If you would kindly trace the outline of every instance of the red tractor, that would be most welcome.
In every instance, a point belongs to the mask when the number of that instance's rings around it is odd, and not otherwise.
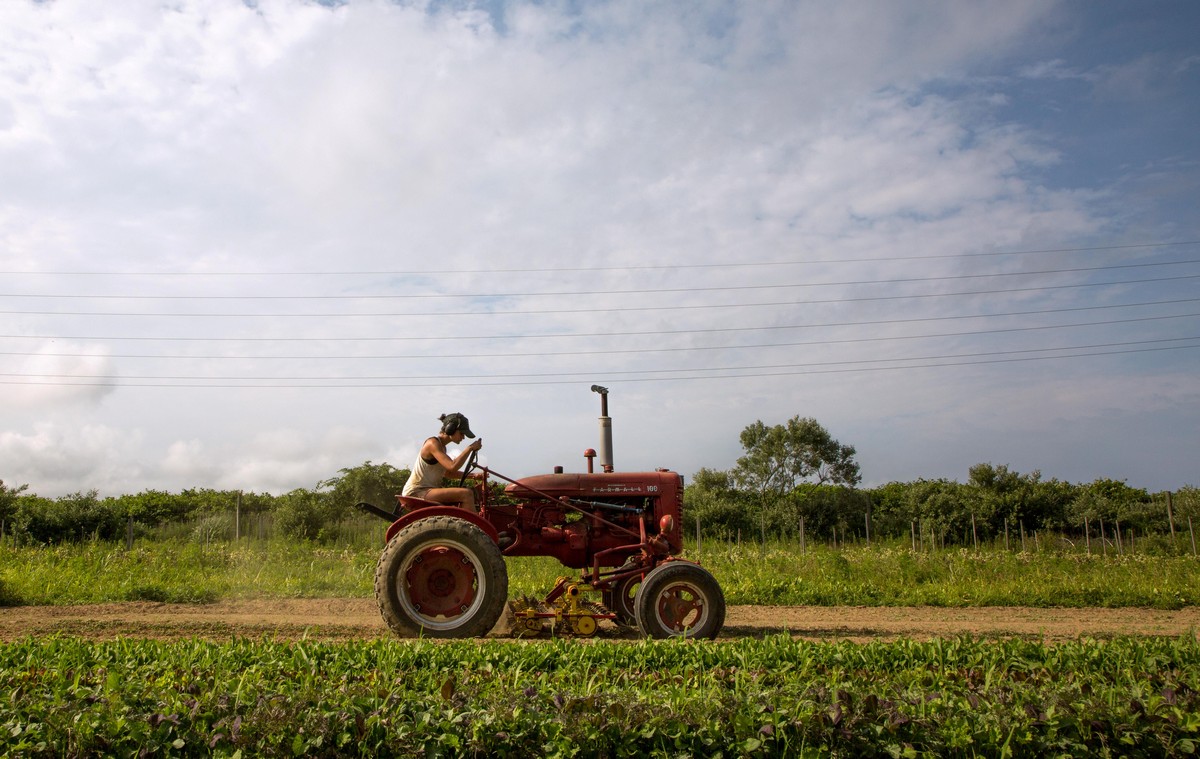
[[[396,509],[390,512],[364,503],[358,507],[392,522],[375,575],[375,592],[385,622],[399,636],[482,637],[496,625],[509,598],[505,556],[552,556],[568,567],[582,571],[578,581],[563,577],[543,599],[524,597],[511,601],[513,633],[533,636],[551,625],[556,632],[584,636],[595,635],[600,619],[639,629],[645,636],[713,638],[721,631],[726,613],[723,593],[715,578],[698,564],[677,557],[682,550],[681,519],[683,484],[681,475],[661,468],[652,472],[616,473],[611,464],[611,421],[607,414],[607,388],[592,386],[601,396],[602,472],[592,472],[594,451],[587,450],[587,473],[556,472],[514,480],[477,463],[474,453],[463,468],[462,487],[472,470],[483,473],[477,489],[478,512],[398,495]],[[489,488],[489,477],[507,482],[501,497]],[[599,592],[600,603],[585,595]]]

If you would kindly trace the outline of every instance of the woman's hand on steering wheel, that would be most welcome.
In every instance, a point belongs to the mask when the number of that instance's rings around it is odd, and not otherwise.
[[[478,458],[478,449],[474,449],[470,453],[466,462],[462,469],[462,475],[459,482],[458,487],[464,487],[470,473],[478,466],[477,462]]]

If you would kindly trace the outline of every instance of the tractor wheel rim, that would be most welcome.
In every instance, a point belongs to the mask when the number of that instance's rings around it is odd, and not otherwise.
[[[640,585],[641,577],[634,577],[618,583],[613,593],[613,601],[616,608],[611,610],[616,612],[631,620],[635,618],[635,602],[636,592]]]
[[[399,602],[410,617],[420,622],[423,627],[434,630],[451,630],[471,619],[484,601],[487,588],[487,578],[480,560],[472,550],[458,541],[437,539],[420,544],[411,551],[397,573]]]
[[[684,582],[677,582],[667,587],[659,594],[655,608],[657,619],[662,627],[676,634],[689,635],[704,625],[708,616],[708,610],[703,593],[696,585]]]

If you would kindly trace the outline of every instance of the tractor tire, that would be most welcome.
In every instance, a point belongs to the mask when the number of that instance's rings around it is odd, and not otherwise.
[[[507,570],[499,548],[486,533],[466,520],[450,516],[435,516],[418,520],[397,533],[385,548],[377,565],[374,584],[376,598],[383,617],[389,628],[401,637],[467,638],[484,636],[494,627],[503,612],[507,600],[508,582]]]
[[[726,611],[725,599],[717,581],[708,571],[693,563],[681,561],[672,561],[658,566],[643,578],[634,600],[637,626],[645,636],[656,639],[679,638],[715,638],[723,627]]]
[[[637,626],[635,606],[636,593],[642,581],[641,577],[634,576],[618,582],[612,590],[603,592],[602,599],[605,607],[616,616],[616,622],[627,627]]]

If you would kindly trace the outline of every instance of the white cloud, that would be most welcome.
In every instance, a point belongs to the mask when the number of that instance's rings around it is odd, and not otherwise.
[[[298,0],[137,2],[102,10],[81,0],[7,3],[0,10],[0,270],[193,272],[181,277],[6,276],[4,308],[15,312],[0,338],[0,372],[113,378],[118,387],[3,386],[4,423],[17,472],[43,493],[62,487],[214,486],[276,491],[307,486],[368,459],[407,467],[438,412],[460,408],[488,430],[488,461],[509,475],[572,461],[595,444],[587,386],[602,374],[611,385],[644,370],[766,365],[760,378],[617,385],[619,460],[680,467],[724,466],[738,430],[756,418],[776,423],[798,413],[882,439],[919,408],[952,425],[1000,430],[1044,417],[1049,406],[1088,418],[1092,404],[1154,405],[1081,370],[1026,372],[1044,405],[1008,396],[1012,368],[849,375],[788,375],[797,365],[1040,345],[1015,338],[899,340],[947,326],[913,321],[1010,308],[1098,303],[1084,291],[898,302],[862,298],[955,290],[955,281],[867,287],[821,283],[1014,271],[1028,262],[911,258],[1086,243],[1122,225],[1096,209],[1105,187],[1053,188],[1044,179],[1070,149],[1071,137],[1004,120],[1011,81],[1083,76],[1070,56],[1022,47],[1072,10],[1036,1],[931,6],[804,3],[646,3],[504,4],[500,23],[472,6],[358,0],[333,7]],[[67,468],[40,436],[57,440],[75,423],[122,437],[120,465],[101,451],[77,451],[85,462]],[[642,264],[722,264],[742,259],[813,261],[782,269],[629,269]],[[414,275],[343,277],[201,275],[228,272],[405,271]],[[876,325],[726,333],[721,328],[872,322]],[[464,382],[571,379],[576,385],[456,386]],[[528,293],[633,290],[655,293],[547,297]],[[675,350],[789,341],[806,345],[697,351]],[[1011,414],[996,414],[970,398],[1004,397]],[[362,388],[296,390],[327,377]],[[61,335],[54,350],[20,335]],[[343,295],[398,296],[393,300],[334,301]],[[317,295],[312,301],[229,297]],[[256,390],[194,385],[266,385]],[[834,342],[888,336],[892,342]]]
[[[69,425],[58,422],[36,424],[30,433],[7,431],[0,432],[0,459],[6,471],[2,479],[13,484],[29,484],[34,492],[52,494],[96,489],[106,494],[132,492],[129,485],[142,481],[142,472],[134,452],[138,450],[140,436],[134,431],[95,424]]]
[[[95,406],[114,393],[119,385],[118,371],[115,362],[104,348],[97,348],[68,341],[48,341],[30,355],[16,357],[11,366],[16,370],[7,373],[15,384],[8,388],[0,400],[0,410],[27,410]]]

